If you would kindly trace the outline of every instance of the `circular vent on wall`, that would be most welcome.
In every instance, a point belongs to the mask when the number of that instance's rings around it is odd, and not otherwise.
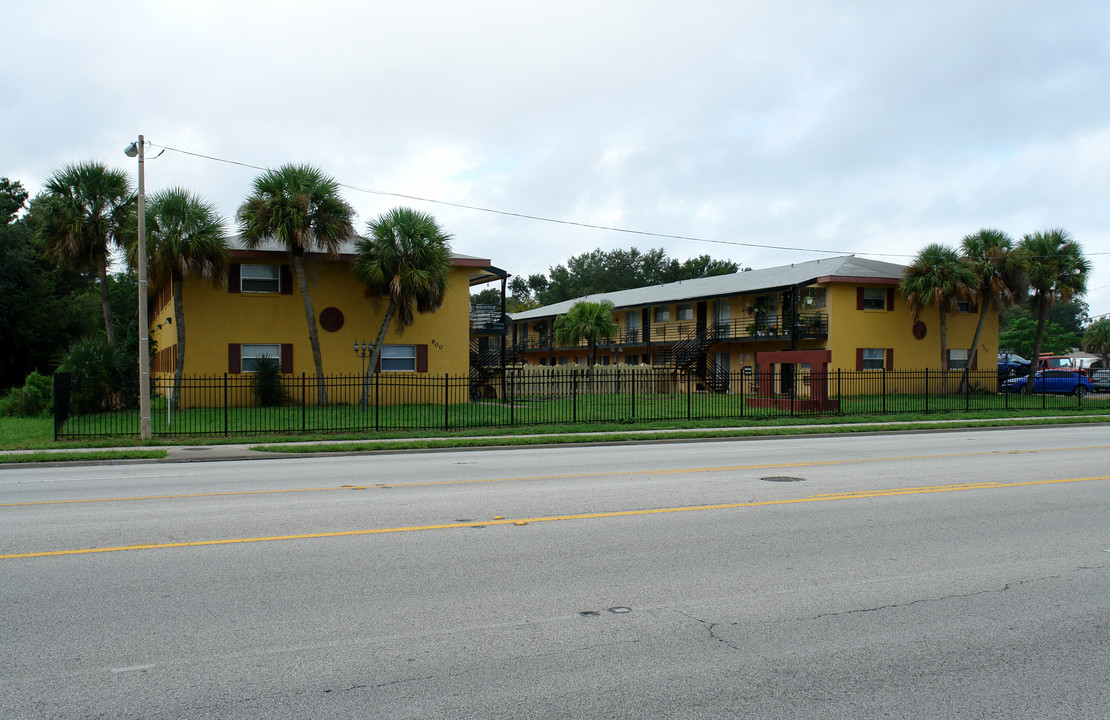
[[[321,311],[319,321],[322,328],[326,331],[331,332],[335,332],[342,328],[344,321],[344,317],[341,311],[335,307],[328,307]]]
[[[918,340],[922,340],[926,336],[927,328],[924,322],[920,321],[916,321],[913,326],[913,336]]]

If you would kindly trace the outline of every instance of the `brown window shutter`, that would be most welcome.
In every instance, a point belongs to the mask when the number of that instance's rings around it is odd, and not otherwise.
[[[424,373],[428,371],[428,347],[426,344],[416,345],[416,371]]]
[[[863,371],[863,348],[857,348],[856,353],[856,371]]]
[[[290,266],[286,265],[282,265],[279,272],[280,294],[292,294],[293,290],[293,281]]]
[[[232,343],[228,345],[228,372],[234,374],[241,373],[241,345]]]
[[[237,263],[231,263],[228,268],[228,293],[239,293],[241,289],[241,265]]]
[[[890,288],[887,290],[886,303],[888,311],[894,311],[894,289]]]
[[[886,351],[885,370],[893,370],[893,356],[894,358],[893,348],[888,348]]]
[[[293,344],[283,343],[281,346],[281,373],[293,373]]]
[[[864,310],[864,287],[857,287],[857,310]]]

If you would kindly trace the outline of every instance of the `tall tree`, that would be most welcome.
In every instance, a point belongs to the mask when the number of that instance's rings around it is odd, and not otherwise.
[[[49,256],[59,264],[80,270],[94,268],[99,282],[106,334],[109,344],[115,340],[107,273],[109,254],[114,247],[123,247],[122,234],[133,219],[136,199],[125,171],[109,168],[98,161],[66,165],[47,180],[36,229]]]
[[[241,238],[248,249],[259,248],[268,238],[281,243],[288,251],[299,291],[302,298],[317,380],[318,403],[325,406],[327,399],[317,325],[305,270],[305,255],[310,252],[321,252],[336,256],[344,242],[354,239],[356,235],[352,222],[354,211],[340,196],[338,183],[313,166],[287,164],[275,170],[269,170],[255,179],[252,194],[239,208],[237,216]]]
[[[380,358],[383,344],[391,323],[395,321],[401,331],[412,324],[417,313],[432,313],[441,306],[446,294],[452,265],[449,233],[444,232],[432,216],[410,208],[401,207],[392,209],[366,224],[370,235],[357,243],[357,256],[353,266],[354,275],[366,286],[367,297],[374,299],[387,298],[388,302],[363,381],[362,404],[367,400],[370,380]]]
[[[184,188],[171,188],[154,195],[146,208],[148,239],[148,266],[151,279],[155,282],[167,280],[171,282],[177,343],[174,382],[170,402],[173,407],[177,404],[185,363],[186,324],[185,320],[182,285],[186,277],[198,277],[212,280],[215,285],[226,280],[228,264],[228,246],[223,219],[212,205]],[[132,244],[129,248],[129,257],[133,265],[136,260],[137,247]]]
[[[580,301],[573,304],[566,314],[557,318],[554,324],[555,341],[560,345],[574,345],[584,339],[587,341],[589,358],[588,363],[592,367],[596,362],[596,346],[599,339],[609,340],[620,332],[619,326],[613,318],[614,304],[607,299],[599,302]]]
[[[1011,306],[1024,294],[1024,276],[1019,259],[1015,253],[1013,239],[1004,232],[994,229],[981,229],[978,233],[965,236],[961,243],[962,257],[975,275],[975,293],[979,301],[979,318],[973,340],[968,352],[967,369],[971,368],[975,363],[984,324],[992,302],[1000,308]]]
[[[1105,317],[1091,323],[1086,330],[1083,339],[1083,347],[1088,352],[1101,355],[1104,366],[1110,367],[1110,317]]]
[[[1020,243],[1019,251],[1037,310],[1037,332],[1034,342],[1028,379],[1029,386],[1032,387],[1047,323],[1049,308],[1058,303],[1070,301],[1085,292],[1091,265],[1084,255],[1080,246],[1067,231],[1059,228],[1025,235]]]
[[[973,271],[963,261],[956,250],[941,244],[931,244],[919,251],[912,264],[905,269],[899,288],[906,300],[915,321],[925,308],[936,307],[939,312],[939,333],[942,370],[948,370],[947,333],[947,314],[958,311],[958,301],[975,297],[976,279]]]

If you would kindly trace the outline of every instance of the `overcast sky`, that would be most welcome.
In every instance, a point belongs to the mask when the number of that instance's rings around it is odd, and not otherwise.
[[[758,269],[848,252],[905,264],[927,242],[952,243],[986,226],[1014,235],[1063,226],[1082,244],[1093,264],[1088,300],[1092,316],[1110,312],[1110,4],[1103,0],[1033,1],[650,2],[646,1],[472,2],[61,2],[11,3],[0,30],[6,65],[0,79],[0,175],[21,181],[34,195],[51,172],[70,162],[98,160],[136,172],[122,148],[142,132],[151,143],[146,173],[148,193],[179,184],[207,196],[231,223],[258,170],[179,151],[255,166],[310,162],[349,186],[513,213],[712,241],[654,237],[558,224],[350,189],[343,192],[359,214],[358,227],[392,206],[407,204],[432,213],[454,237],[454,251],[485,257],[513,274],[536,273],[592,248],[662,247],[679,259],[706,253]]]

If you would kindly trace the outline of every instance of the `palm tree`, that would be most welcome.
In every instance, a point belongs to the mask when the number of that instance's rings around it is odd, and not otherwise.
[[[36,227],[48,255],[57,264],[79,270],[94,269],[98,277],[107,339],[111,345],[114,339],[114,326],[111,309],[107,274],[108,258],[113,247],[123,247],[122,234],[133,218],[136,197],[133,192],[127,174],[121,170],[108,168],[103,163],[89,162],[66,165],[47,180]]]
[[[1019,259],[1015,253],[1013,239],[1007,234],[997,229],[981,229],[978,233],[965,236],[961,242],[962,258],[976,276],[975,294],[980,304],[980,314],[972,344],[968,351],[967,365],[964,376],[966,382],[967,372],[975,363],[984,324],[992,301],[1000,308],[1012,305],[1024,294],[1024,277]]]
[[[920,251],[912,264],[905,269],[899,288],[906,299],[915,322],[924,308],[937,306],[939,313],[939,333],[942,370],[948,370],[947,333],[947,314],[958,311],[958,301],[975,297],[976,278],[972,270],[960,257],[955,249],[939,244],[930,244]]]
[[[598,302],[580,301],[574,303],[565,315],[559,317],[554,324],[555,342],[560,345],[573,345],[585,339],[589,347],[588,364],[592,367],[596,362],[596,344],[599,339],[609,340],[620,332],[619,326],[613,318],[614,304],[607,299]]]
[[[449,233],[444,232],[432,216],[413,209],[401,207],[392,209],[366,224],[370,235],[358,242],[356,259],[353,265],[353,273],[366,287],[366,296],[375,299],[388,298],[388,303],[363,380],[361,404],[367,401],[370,380],[380,358],[387,331],[395,319],[400,332],[412,324],[416,314],[433,312],[440,307],[445,297],[452,265]]]
[[[338,183],[312,166],[287,164],[275,170],[268,170],[254,180],[253,193],[240,207],[237,215],[240,233],[245,246],[249,249],[257,249],[266,239],[273,239],[284,245],[290,255],[295,278],[303,303],[317,379],[318,403],[325,406],[327,400],[317,324],[305,272],[304,257],[308,252],[324,252],[336,257],[343,243],[356,237],[352,222],[354,211],[340,196]]]
[[[1019,252],[1032,292],[1038,315],[1037,329],[1032,352],[1028,380],[1029,386],[1032,387],[1047,323],[1048,309],[1055,304],[1069,301],[1085,292],[1091,265],[1082,252],[1081,246],[1064,229],[1052,229],[1025,235],[1020,243]]]
[[[1104,366],[1110,367],[1110,318],[1105,317],[1092,323],[1086,328],[1083,339],[1084,349],[1088,352],[1101,355]]]
[[[228,266],[228,247],[223,218],[219,216],[214,206],[183,188],[173,188],[155,194],[146,208],[148,234],[148,270],[153,281],[158,282],[167,279],[171,282],[176,328],[177,345],[174,384],[170,400],[171,406],[176,406],[179,394],[185,362],[185,321],[182,288],[185,277],[198,277],[212,280],[214,284],[222,283],[226,278]],[[129,258],[134,265],[137,250],[134,245],[129,250]]]

